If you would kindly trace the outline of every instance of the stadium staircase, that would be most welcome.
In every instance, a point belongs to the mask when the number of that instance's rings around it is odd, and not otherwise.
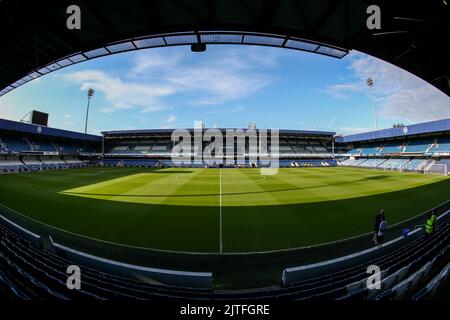
[[[402,245],[388,251],[380,256],[351,266],[347,268],[331,267],[332,271],[293,283],[286,287],[271,288],[266,290],[242,291],[238,292],[164,286],[145,283],[129,278],[82,266],[82,290],[68,290],[66,286],[67,277],[66,270],[72,262],[51,252],[36,247],[5,224],[0,223],[0,295],[12,299],[34,300],[39,299],[63,299],[86,300],[133,299],[220,300],[276,299],[349,300],[371,299],[378,300],[407,298],[422,299],[428,298],[444,280],[448,279],[448,265],[450,261],[450,211],[440,217],[437,231],[432,238],[426,239],[422,230],[415,230],[414,235],[400,240]],[[366,288],[367,274],[367,265],[378,265],[382,271],[381,289],[370,290]]]

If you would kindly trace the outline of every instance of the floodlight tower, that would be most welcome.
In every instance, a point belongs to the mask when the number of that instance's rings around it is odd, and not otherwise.
[[[93,97],[95,92],[94,89],[90,88],[89,88],[87,93],[88,99],[86,115],[85,126],[85,134],[87,134],[88,118],[89,114],[90,102],[91,98]]]
[[[369,77],[366,81],[369,88],[372,92],[371,93],[372,105],[374,120],[375,126],[375,130],[378,130],[377,117],[375,102],[375,97],[372,89],[374,85],[373,79]]]

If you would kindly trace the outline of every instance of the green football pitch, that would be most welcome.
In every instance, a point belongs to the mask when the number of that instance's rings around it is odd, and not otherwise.
[[[275,176],[261,176],[259,169],[191,169],[95,168],[40,172],[27,174],[9,174],[0,176],[0,204],[45,224],[86,237],[120,244],[161,250],[206,253],[259,252],[294,248],[330,242],[370,232],[375,213],[381,209],[385,210],[388,222],[391,226],[421,213],[449,199],[450,179],[443,176],[349,168],[282,168]]]

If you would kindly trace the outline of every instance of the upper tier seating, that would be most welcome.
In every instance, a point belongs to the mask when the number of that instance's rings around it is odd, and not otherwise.
[[[125,154],[129,153],[129,146],[119,145],[121,146],[116,146],[111,149],[110,153],[115,154]]]
[[[5,143],[3,143],[3,142],[0,137],[0,154],[3,153],[7,153],[8,151],[8,150]]]
[[[360,149],[358,150],[362,150],[360,152],[360,154],[370,155],[374,155],[379,154],[381,149],[379,145],[377,144],[369,144]]]
[[[164,138],[160,138],[162,139],[121,141],[116,143],[112,142],[106,146],[107,153],[119,155],[146,155],[144,154],[167,156],[171,154],[174,144],[170,139]],[[279,149],[280,155],[287,155],[289,156],[301,154],[331,154],[325,143],[320,141],[309,141],[297,139],[292,139],[282,138],[279,142]],[[229,150],[225,142],[223,146],[223,153],[227,155],[227,151],[237,153],[236,146],[234,146],[235,150]],[[244,151],[248,154],[249,152],[249,147],[246,143]],[[207,144],[203,143],[203,145],[198,148],[206,148]],[[268,148],[270,153],[271,147],[269,144]]]
[[[32,151],[31,147],[27,141],[23,138],[17,137],[2,136],[2,141],[6,147],[7,150],[11,152],[27,152]]]
[[[57,150],[55,146],[52,142],[43,140],[32,139],[34,140],[28,139],[30,140],[28,140],[32,147],[33,151],[48,152],[57,152]]]
[[[399,141],[389,142],[384,144],[380,143],[371,143],[360,146],[356,146],[347,152],[348,155],[363,155],[361,156],[374,155],[399,154],[419,154],[430,155],[434,153],[445,153],[450,152],[450,137],[441,137],[435,138],[416,139],[405,142],[403,141]]]
[[[434,152],[432,153],[441,152],[450,152],[450,137],[445,137],[447,138],[441,138],[437,139],[437,143],[434,144],[433,148],[431,148],[429,152]]]
[[[100,152],[97,150],[95,150],[95,148],[89,144],[81,143],[73,143],[74,147],[80,152],[78,153],[83,153],[92,154]]]
[[[79,153],[78,149],[73,143],[66,141],[59,141],[45,140],[39,137],[37,138],[14,137],[8,136],[2,136],[0,139],[0,153],[11,153],[37,152],[58,153],[68,155],[75,155]],[[88,144],[87,149],[92,149]]]
[[[398,142],[392,142],[384,144],[380,152],[380,154],[388,154],[393,153],[395,154],[400,153],[404,151],[404,146],[402,143]]]
[[[68,142],[56,142],[55,144],[57,147],[58,151],[62,154],[70,154],[74,155],[78,153],[78,150],[72,143]]]
[[[362,153],[362,148],[354,148],[349,150],[348,149],[347,154],[351,155],[360,154]]]
[[[433,142],[433,139],[421,139],[419,140],[414,140],[409,142],[406,146],[404,153],[425,153],[431,146]]]

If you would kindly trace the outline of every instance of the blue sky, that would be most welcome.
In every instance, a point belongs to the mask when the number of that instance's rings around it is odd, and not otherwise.
[[[18,121],[33,108],[50,114],[49,126],[83,132],[86,106],[86,91],[90,86],[97,91],[91,105],[89,132],[97,134],[104,130],[193,127],[195,121],[203,121],[207,127],[247,127],[248,123],[255,122],[258,128],[298,129],[335,131],[340,134],[348,134],[374,130],[374,124],[370,95],[364,80],[369,76],[373,78],[379,128],[391,127],[394,122],[414,123],[446,118],[450,118],[450,99],[432,86],[405,71],[375,58],[354,51],[341,60],[315,54],[264,47],[210,45],[205,53],[192,53],[188,47],[178,47],[151,49],[119,54],[92,60],[57,71],[33,81],[0,98],[0,117]]]

